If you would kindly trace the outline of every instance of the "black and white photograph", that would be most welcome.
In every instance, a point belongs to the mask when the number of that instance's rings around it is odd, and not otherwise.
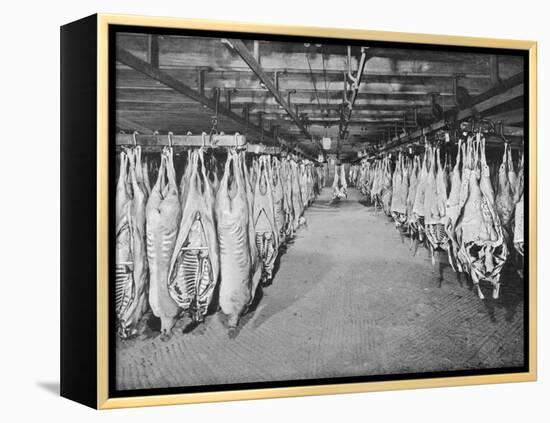
[[[527,53],[516,50],[215,32],[119,26],[113,29],[109,65],[111,106],[109,186],[114,200],[110,222],[109,337],[111,395],[129,395],[166,389],[195,391],[270,386],[285,386],[521,372],[528,368],[528,222],[528,81]]]

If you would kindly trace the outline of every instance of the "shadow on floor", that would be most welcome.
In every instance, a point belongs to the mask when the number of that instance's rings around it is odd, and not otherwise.
[[[37,382],[36,385],[40,388],[47,392],[56,396],[60,396],[60,383],[57,381],[53,382],[52,381],[48,382]]]

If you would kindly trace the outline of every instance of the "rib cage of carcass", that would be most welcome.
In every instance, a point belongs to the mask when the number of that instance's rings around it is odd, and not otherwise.
[[[204,153],[202,149],[191,154],[187,169],[189,169],[182,182],[185,186],[185,196],[182,200],[182,215],[175,247],[170,263],[168,284],[171,297],[183,311],[188,313],[197,322],[203,321],[209,307],[218,278],[219,270],[219,250],[214,215],[214,191],[204,165]]]
[[[424,231],[427,243],[432,255],[432,264],[434,261],[434,251],[441,250],[448,252],[451,266],[455,268],[452,250],[449,245],[449,237],[445,229],[445,225],[448,218],[447,213],[447,206],[448,202],[447,191],[447,180],[444,166],[442,166],[440,154],[440,147],[429,148],[429,156],[427,173],[425,181],[423,213],[424,211]]]
[[[269,156],[261,156],[259,159],[254,193],[253,214],[253,219],[255,230],[255,241],[262,264],[262,284],[266,285],[271,283],[274,264],[278,253],[279,243],[279,231],[276,218],[274,193],[272,185],[273,179],[271,164],[271,160]]]

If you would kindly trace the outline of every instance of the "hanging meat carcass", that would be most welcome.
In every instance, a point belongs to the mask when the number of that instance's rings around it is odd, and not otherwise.
[[[489,167],[486,162],[485,149],[485,141],[478,133],[478,138],[474,143],[469,137],[467,144],[463,170],[458,219],[454,229],[459,246],[458,257],[464,270],[469,273],[481,299],[485,298],[479,286],[479,281],[489,281],[493,286],[493,298],[498,298],[500,286],[500,274],[507,257],[508,253],[499,217],[496,211],[494,196],[491,184]]]
[[[522,197],[524,192],[524,157],[523,153],[520,154],[516,184],[514,190],[514,204],[516,204],[520,201],[520,197]]]
[[[407,227],[411,236],[411,237],[416,236],[415,219],[414,220],[413,209],[418,185],[419,177],[419,165],[420,161],[418,156],[414,156],[411,167],[409,182],[409,187],[407,195],[406,205],[407,221]]]
[[[332,198],[333,200],[341,198],[340,183],[339,184],[340,173],[337,165],[335,163],[334,172],[334,177],[332,187]]]
[[[183,206],[182,215],[177,238],[169,269],[169,293],[173,299],[183,311],[187,312],[195,322],[202,322],[208,310],[219,275],[219,256],[217,235],[214,218],[214,193],[204,165],[204,153],[202,149],[192,152],[191,161],[188,165],[192,169],[188,182],[186,202]]]
[[[307,180],[306,169],[304,162],[300,162],[298,165],[297,171],[301,196],[304,210],[308,207],[309,203],[309,197]]]
[[[392,187],[392,175],[391,170],[390,157],[388,156],[383,162],[381,185],[381,191],[380,195],[382,207],[383,210],[387,216],[391,216]]]
[[[392,213],[393,218],[393,210],[395,206],[399,201],[397,197],[397,192],[399,189],[401,182],[402,175],[401,172],[400,159],[400,155],[399,155],[394,171],[392,175],[392,196],[390,205],[390,209]]]
[[[451,175],[451,187],[447,201],[446,208],[445,230],[449,240],[449,257],[450,263],[454,270],[457,271],[462,272],[462,267],[460,263],[456,258],[460,247],[456,238],[454,229],[457,221],[460,209],[460,202],[461,182],[462,178],[461,173],[461,158],[465,153],[465,149],[461,139],[459,139],[456,158],[456,162]]]
[[[247,182],[244,177],[243,169],[238,152],[230,151],[226,160],[225,169],[216,198],[216,212],[220,257],[220,274],[219,303],[221,310],[228,318],[227,322],[230,329],[236,328],[240,318],[252,300],[255,290],[253,290],[251,277],[252,259],[250,248],[249,232],[250,210],[246,186]]]
[[[340,198],[339,178],[339,172],[338,167],[339,166],[335,165],[334,170],[334,177],[332,187],[332,197],[333,199]]]
[[[297,165],[297,172],[300,190],[301,197],[304,210],[308,207],[308,195],[307,180],[305,172],[305,166],[303,162],[299,162]]]
[[[255,241],[262,267],[261,274],[261,284],[266,285],[271,284],[274,264],[278,254],[279,243],[278,228],[275,216],[275,203],[273,195],[270,156],[261,156],[259,160],[259,174],[255,184],[254,198],[253,217],[255,233]]]
[[[316,170],[318,179],[319,193],[320,193],[325,186],[325,166],[323,165],[316,167]]]
[[[430,148],[426,143],[426,147],[424,153],[419,175],[413,208],[413,217],[411,224],[413,233],[416,235],[419,242],[423,242],[425,238],[425,226],[424,222],[425,218],[425,212],[424,207],[425,201],[426,185],[428,174],[428,156],[430,152]]]
[[[515,254],[515,264],[519,275],[523,278],[524,270],[524,161],[523,154],[520,155],[514,198],[515,209],[514,218],[513,243]]]
[[[516,250],[521,256],[524,256],[524,198],[523,193],[515,207],[515,223],[514,228],[513,243]]]
[[[401,225],[406,224],[407,218],[407,200],[410,182],[410,173],[412,169],[410,160],[403,155],[401,162],[401,184],[400,188],[397,193],[399,200],[396,209],[397,213],[399,213],[401,218]]]
[[[345,166],[343,163],[340,167],[340,179],[339,181],[341,186],[341,190],[345,197],[347,198],[347,187],[348,187],[345,174]]]
[[[398,229],[407,222],[407,213],[406,204],[409,185],[409,181],[408,168],[405,162],[405,157],[400,153],[398,159],[395,169],[392,186],[393,188],[391,206],[391,214]]]
[[[124,152],[120,152],[120,160],[119,177],[117,182],[116,193],[116,240],[115,249],[116,259],[115,270],[116,274],[115,291],[115,299],[118,332],[121,337],[126,337],[123,320],[124,315],[126,310],[132,302],[134,287],[133,274],[132,242],[130,229],[131,205],[131,198],[127,187],[128,171],[128,155]]]
[[[515,178],[515,174],[513,171],[509,172],[508,167],[510,163],[508,160],[508,144],[505,144],[502,160],[498,172],[498,188],[496,198],[496,210],[500,219],[505,237],[508,241],[511,237],[511,221],[514,210],[513,193],[512,185],[509,179],[510,173],[514,174],[513,178],[514,180],[514,187],[516,182]]]
[[[370,197],[370,185],[371,187],[370,174],[371,172],[370,167],[371,163],[364,158],[361,163],[361,167],[359,181],[359,188],[362,194],[366,196]]]
[[[255,186],[252,185],[250,179],[252,172],[256,172],[256,178],[259,178],[259,162],[255,156],[250,171],[246,164],[246,155],[245,151],[241,151],[238,155],[238,162],[243,172],[242,173],[245,184],[248,203],[248,232],[249,248],[251,260],[251,273],[253,290],[251,292],[251,302],[256,292],[256,288],[261,278],[262,262],[257,248],[255,239],[256,233],[255,234],[254,208],[254,192]]]
[[[358,166],[356,165],[350,165],[348,175],[350,183],[350,185],[356,187],[357,189],[358,175]]]
[[[449,239],[445,229],[447,201],[447,187],[446,183],[445,168],[441,165],[440,148],[431,149],[431,156],[425,188],[424,217],[425,232],[429,247],[432,253],[432,263],[434,259],[434,251],[439,249],[451,253],[448,246]],[[450,259],[453,257],[449,254]]]
[[[374,167],[372,171],[372,186],[370,190],[371,201],[374,205],[375,211],[379,205],[382,209],[381,197],[383,185],[382,183],[384,170],[383,169],[385,164],[383,160],[377,160]]]
[[[277,157],[273,157],[272,160],[271,176],[273,197],[274,211],[275,220],[278,230],[279,245],[285,242],[286,236],[286,219],[287,209],[286,211],[287,204],[285,200],[284,183],[281,172],[281,162]]]
[[[293,223],[293,230],[295,231],[299,228],[304,210],[304,204],[301,192],[300,181],[300,175],[298,165],[294,160],[289,160],[290,168],[290,177],[292,184],[292,202],[294,214],[293,215],[294,220]]]
[[[313,182],[313,192],[314,200],[321,192],[322,187],[321,184],[319,168],[318,166],[310,165],[310,169],[311,175]]]
[[[511,190],[513,195],[517,194],[516,193],[516,189],[518,181],[518,176],[516,172],[515,173],[514,165],[512,157],[512,150],[511,146],[508,146],[507,153],[508,178],[510,185]]]
[[[285,157],[282,162],[281,170],[281,174],[284,197],[285,209],[285,236],[288,240],[294,236],[294,226],[295,216],[293,200],[293,186],[291,165],[289,159]]]
[[[145,217],[145,209],[147,198],[147,194],[141,159],[141,150],[138,146],[131,150],[127,150],[120,155],[120,171],[116,194],[117,227],[116,236],[116,264],[115,299],[118,334],[122,338],[127,338],[138,333],[140,323],[148,307],[147,294],[149,279],[149,273],[146,250]],[[126,182],[129,178],[130,193]],[[129,164],[129,176],[127,173]]]
[[[316,186],[315,178],[313,172],[313,165],[309,162],[306,167],[306,172],[308,191],[308,205],[311,206],[311,204],[315,201],[316,195],[316,191],[315,184]]]
[[[173,161],[173,153],[172,148],[164,147],[161,157],[161,164],[157,180],[152,190],[146,208],[147,232],[147,254],[150,270],[149,303],[154,315],[161,319],[161,338],[166,341],[171,335],[171,331],[179,311],[178,305],[170,295],[168,287],[168,271],[175,244],[182,213]]]

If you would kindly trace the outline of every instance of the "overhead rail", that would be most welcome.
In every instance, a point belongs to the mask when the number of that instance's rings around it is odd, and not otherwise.
[[[398,135],[393,138],[390,142],[382,146],[379,150],[381,152],[388,151],[409,143],[414,142],[429,134],[448,128],[450,121],[455,122],[459,122],[476,117],[503,103],[522,97],[525,91],[523,81],[523,72],[512,77],[486,92],[474,97],[466,107],[462,109],[454,108],[449,111],[445,112],[445,117],[431,124],[426,127],[420,128],[413,132],[404,136]]]

